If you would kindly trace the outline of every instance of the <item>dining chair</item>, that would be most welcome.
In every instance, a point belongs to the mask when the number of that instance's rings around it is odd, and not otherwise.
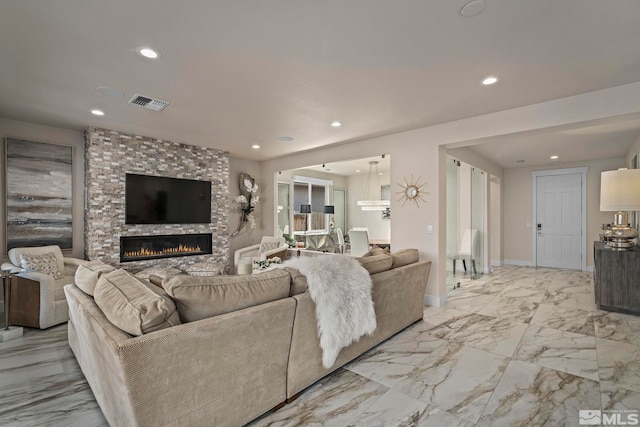
[[[358,230],[354,228],[348,232],[350,243],[350,252],[351,256],[359,257],[370,251],[369,239],[367,230]]]
[[[466,229],[464,233],[457,253],[447,255],[453,262],[453,270],[454,276],[456,271],[456,260],[462,260],[465,273],[467,271],[466,260],[469,259],[472,264],[473,274],[477,275],[475,257],[478,253],[478,229]]]
[[[341,229],[342,228],[336,228],[337,242],[336,249],[340,252],[338,253],[344,254],[345,250],[345,241],[343,233]]]

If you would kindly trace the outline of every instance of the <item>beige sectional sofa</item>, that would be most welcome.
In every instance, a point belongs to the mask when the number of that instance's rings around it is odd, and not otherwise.
[[[361,263],[371,273],[377,328],[373,335],[363,337],[341,351],[335,364],[329,369],[323,368],[315,318],[315,306],[306,289],[306,278],[292,268],[278,269],[254,275],[198,277],[182,275],[164,280],[161,288],[140,280],[119,270],[110,271],[95,264],[79,270],[75,285],[66,285],[65,290],[70,310],[69,343],[108,422],[113,426],[240,426],[294,397],[306,387],[411,324],[422,319],[424,295],[431,262],[418,262],[417,250],[392,255],[383,254],[362,258]]]

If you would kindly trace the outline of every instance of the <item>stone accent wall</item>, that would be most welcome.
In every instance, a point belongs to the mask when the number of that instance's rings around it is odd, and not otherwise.
[[[214,260],[228,266],[229,240],[229,153],[214,149],[194,146],[98,128],[89,128],[86,134],[85,173],[86,197],[85,220],[85,245],[86,257],[91,260],[99,260],[115,266],[121,266],[134,271],[151,266],[166,267],[185,267],[199,261]],[[211,224],[145,224],[141,225],[125,224],[125,173],[212,181]],[[120,236],[140,235],[188,234],[193,233],[213,233],[213,254],[120,263]]]

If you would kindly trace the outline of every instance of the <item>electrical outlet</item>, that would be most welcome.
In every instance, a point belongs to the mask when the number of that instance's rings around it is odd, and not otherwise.
[[[427,230],[428,234],[432,234],[433,232],[433,227],[432,225],[428,225]]]

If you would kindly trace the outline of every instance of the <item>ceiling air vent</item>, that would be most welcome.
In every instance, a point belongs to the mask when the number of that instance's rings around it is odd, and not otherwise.
[[[137,94],[128,102],[131,104],[137,105],[142,107],[148,109],[155,111],[160,111],[164,109],[170,102],[155,99]]]

